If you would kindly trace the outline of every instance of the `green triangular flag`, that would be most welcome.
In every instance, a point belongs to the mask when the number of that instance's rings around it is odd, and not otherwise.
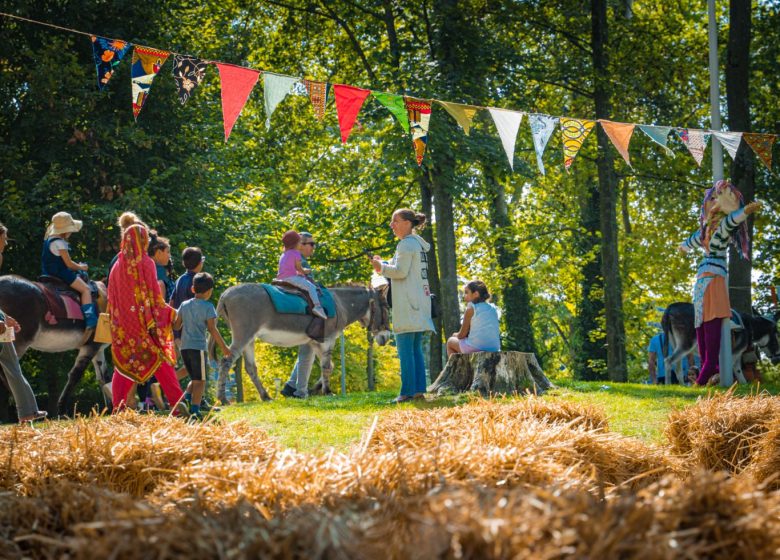
[[[403,96],[399,95],[381,92],[372,92],[373,96],[394,115],[406,133],[410,133],[410,128],[408,114]]]

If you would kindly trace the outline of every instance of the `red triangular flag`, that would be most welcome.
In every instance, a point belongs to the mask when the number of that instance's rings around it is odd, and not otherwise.
[[[342,143],[346,143],[358,114],[365,100],[372,91],[347,85],[336,84],[333,87]]]
[[[260,75],[260,71],[233,65],[216,62],[221,80],[221,93],[224,129],[226,143],[236,121]]]

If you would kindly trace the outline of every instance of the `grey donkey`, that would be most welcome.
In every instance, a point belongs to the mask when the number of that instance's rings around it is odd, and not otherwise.
[[[346,326],[356,321],[370,330],[379,345],[384,345],[391,337],[387,302],[378,291],[362,286],[347,286],[330,288],[336,307],[336,316],[325,321],[324,342],[320,343],[308,337],[305,332],[312,319],[312,315],[284,314],[277,313],[265,289],[260,284],[246,283],[231,287],[222,294],[217,305],[217,314],[227,322],[231,330],[230,356],[223,357],[219,364],[218,390],[217,395],[220,402],[226,402],[226,383],[229,370],[239,356],[243,355],[245,367],[262,400],[267,401],[271,398],[258,377],[254,349],[254,340],[258,339],[273,345],[287,347],[308,345],[321,364],[320,382],[323,394],[330,393],[329,380],[333,367],[331,355],[339,336]],[[298,367],[307,367],[308,371],[298,373],[309,376],[313,361],[313,359],[303,360]],[[214,344],[210,341],[210,355],[214,358]]]

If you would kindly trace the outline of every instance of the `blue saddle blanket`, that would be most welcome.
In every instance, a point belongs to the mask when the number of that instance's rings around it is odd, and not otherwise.
[[[307,299],[300,295],[291,294],[279,289],[278,287],[270,284],[261,284],[268,294],[277,312],[283,314],[306,314],[307,304]],[[320,286],[320,301],[329,318],[335,317],[336,313],[335,302],[330,291],[326,288]]]

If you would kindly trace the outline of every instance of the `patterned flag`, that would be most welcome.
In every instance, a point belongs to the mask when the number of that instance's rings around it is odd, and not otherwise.
[[[124,41],[95,36],[91,36],[93,51],[93,56],[96,67],[98,86],[99,90],[103,91],[122,59],[129,50],[132,45]]]
[[[218,62],[216,63],[220,75],[224,133],[226,143],[241,111],[245,105],[252,90],[259,78],[260,72],[252,69]]]
[[[770,134],[754,133],[743,132],[743,137],[747,144],[751,147],[768,169],[771,170],[772,164],[772,149],[777,135]]]
[[[630,141],[636,125],[628,123],[621,123],[600,119],[599,121],[606,134],[610,139],[617,150],[629,166],[631,166],[628,150]]]
[[[709,141],[711,134],[700,129],[677,128],[676,131],[681,140],[686,146],[699,167],[703,159],[704,152]]]
[[[431,103],[429,101],[406,97],[405,100],[405,106],[407,110],[415,153],[418,166],[420,166],[424,157],[427,145],[431,113]]]
[[[133,113],[136,120],[148,97],[153,80],[168,57],[170,53],[149,47],[135,46],[132,57],[131,72],[132,94],[132,103]]]
[[[404,96],[381,92],[372,92],[372,94],[383,106],[387,108],[398,121],[401,126],[406,133],[410,133],[409,119],[405,103]]]
[[[471,123],[479,107],[442,101],[434,100],[438,103],[455,119],[462,128],[467,136],[469,135]]]
[[[514,152],[517,135],[524,113],[489,107],[488,110],[493,118],[511,167],[513,171],[513,166]]]
[[[667,154],[673,157],[674,153],[668,146],[668,136],[672,129],[672,127],[668,126],[646,125],[638,125],[641,130],[652,140],[664,148]]]
[[[741,142],[743,132],[728,132],[712,131],[713,136],[719,141],[729,154],[732,159],[735,159],[737,151]]]
[[[310,98],[315,116],[320,122],[324,118],[326,109],[327,99],[328,84],[325,82],[314,81],[305,79],[302,82]]]
[[[337,84],[333,87],[338,119],[341,135],[342,143],[346,143],[351,132],[358,114],[365,100],[371,92],[370,90],[358,88],[353,86]]]
[[[560,124],[564,149],[564,165],[567,172],[568,172],[573,163],[575,157],[595,125],[596,121],[560,117]]]
[[[295,86],[300,80],[297,78],[266,72],[263,74],[264,80],[264,95],[266,118],[266,125],[269,130],[271,116],[280,102],[289,94],[293,93]]]
[[[179,99],[181,104],[185,104],[189,99],[194,89],[204,79],[207,62],[197,58],[187,55],[174,54],[172,74],[176,83]]]
[[[555,117],[545,115],[533,114],[529,116],[529,120],[536,154],[537,162],[540,172],[545,176],[545,170],[542,158],[547,143],[559,120]]]

